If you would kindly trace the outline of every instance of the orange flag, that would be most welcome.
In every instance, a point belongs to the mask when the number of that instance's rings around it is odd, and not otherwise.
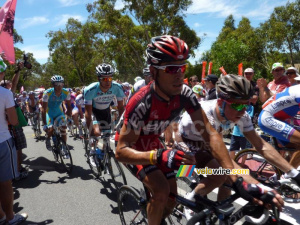
[[[188,78],[185,78],[184,81],[184,83],[188,85],[189,83],[188,82]]]
[[[242,76],[243,74],[243,63],[240,63],[238,66],[238,75]]]
[[[202,76],[201,83],[204,84],[204,80],[206,71],[206,67],[207,63],[208,62],[204,61],[202,63]]]
[[[209,61],[208,74],[209,75],[210,75],[212,71],[212,64],[214,63],[210,62]]]
[[[7,60],[8,60],[10,64],[14,64],[15,62],[15,55],[13,39],[14,20],[16,7],[17,0],[7,0],[0,10],[0,52],[4,52]]]
[[[227,74],[224,68],[222,67],[224,66],[220,67],[219,69],[223,75],[227,75]]]

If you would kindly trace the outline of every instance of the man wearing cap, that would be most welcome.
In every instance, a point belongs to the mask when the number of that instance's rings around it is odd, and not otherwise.
[[[257,84],[259,89],[259,98],[262,103],[263,103],[272,96],[277,93],[281,92],[286,88],[290,86],[289,80],[288,79],[285,75],[285,70],[282,64],[277,62],[272,65],[272,73],[274,78],[275,79],[267,84],[267,81],[263,78],[261,78],[257,80]]]
[[[300,79],[300,75],[298,70],[294,67],[289,67],[286,72],[286,74],[289,80],[291,86],[299,84],[297,82],[297,79]]]
[[[210,100],[215,99],[217,98],[216,94],[216,90],[215,86],[217,81],[218,81],[218,77],[216,75],[212,74],[208,75],[205,79],[204,77],[206,89],[207,91],[206,100]]]

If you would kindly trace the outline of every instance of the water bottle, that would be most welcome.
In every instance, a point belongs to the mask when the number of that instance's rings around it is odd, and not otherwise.
[[[96,150],[96,154],[99,159],[102,160],[104,156],[104,153],[102,149],[101,151],[101,149],[97,147]]]
[[[57,140],[55,135],[52,136],[52,140],[54,144],[55,146],[57,142]]]

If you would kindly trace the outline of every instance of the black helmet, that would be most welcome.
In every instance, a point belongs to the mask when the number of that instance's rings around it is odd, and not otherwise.
[[[228,75],[221,76],[216,84],[217,86],[217,90],[218,98],[229,99],[236,99],[249,100],[252,96],[254,91],[254,87],[252,86],[251,82],[242,76],[240,76],[232,74],[228,74]]]
[[[102,63],[104,64],[99,64],[96,68],[96,73],[98,77],[108,77],[112,76],[115,72],[113,68],[110,64],[108,64]]]

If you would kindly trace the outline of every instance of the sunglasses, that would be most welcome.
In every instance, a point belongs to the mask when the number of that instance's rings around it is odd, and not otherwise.
[[[286,72],[286,75],[295,75],[297,73],[293,72]]]
[[[56,82],[58,83],[54,83],[54,86],[63,86],[65,84],[61,82]]]
[[[246,77],[248,75],[253,75],[253,73],[245,73]]]
[[[225,102],[229,104],[230,104],[231,108],[239,112],[247,108],[248,106],[248,104],[233,103],[226,101]]]
[[[285,69],[277,69],[272,71],[279,72]]]
[[[188,64],[184,64],[180,65],[173,65],[157,66],[153,65],[153,67],[164,71],[165,73],[174,74],[179,73],[177,72],[185,73],[186,70],[188,66]]]
[[[110,82],[114,79],[111,77],[103,77],[99,79],[102,81],[106,82]]]

